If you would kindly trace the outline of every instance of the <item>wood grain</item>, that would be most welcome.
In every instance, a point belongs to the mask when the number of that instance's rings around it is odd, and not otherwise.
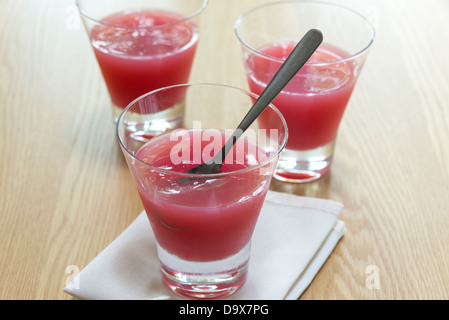
[[[334,162],[330,174],[319,181],[305,185],[293,185],[273,181],[272,190],[341,201],[345,206],[341,217],[347,227],[346,234],[300,299],[449,299],[449,207],[446,195],[449,190],[449,65],[447,57],[449,38],[449,2],[442,0],[375,0],[333,1],[345,4],[369,16],[376,26],[376,39],[346,112],[340,129]],[[0,207],[0,299],[73,299],[62,291],[74,267],[81,269],[126,228],[142,209],[137,193],[114,136],[107,92],[84,30],[77,19],[72,1],[2,0],[0,6]],[[233,28],[236,17],[259,2],[254,0],[211,0],[201,19],[201,38],[191,78],[191,82],[215,82],[247,88],[238,44]],[[372,288],[369,280],[373,272],[377,272],[380,287]]]

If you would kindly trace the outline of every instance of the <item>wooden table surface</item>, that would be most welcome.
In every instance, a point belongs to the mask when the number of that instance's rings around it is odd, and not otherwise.
[[[377,29],[376,39],[340,127],[334,163],[330,174],[318,182],[302,185],[273,182],[271,189],[300,195],[331,199],[345,204],[341,217],[348,231],[300,299],[449,299],[449,293],[449,92],[449,2],[444,0],[346,0],[337,2],[350,6],[369,17]],[[115,138],[107,91],[74,3],[68,0],[0,0],[0,299],[73,299],[61,290],[73,274],[84,267],[134,220],[142,207],[128,169]],[[191,82],[215,82],[247,88],[238,44],[232,27],[239,13],[262,1],[248,0],[211,0],[201,19],[201,38],[191,78]]]

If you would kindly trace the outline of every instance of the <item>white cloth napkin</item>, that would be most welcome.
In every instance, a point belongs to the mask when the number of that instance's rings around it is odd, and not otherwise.
[[[297,196],[285,193],[269,191],[265,201],[252,239],[250,260],[247,279],[244,286],[227,299],[240,300],[266,300],[297,299],[309,285],[336,245],[345,232],[345,224],[338,219],[344,205],[330,200]],[[63,291],[80,299],[90,299],[101,300],[182,299],[167,288],[161,279],[154,237],[144,210],[129,227],[81,271]]]

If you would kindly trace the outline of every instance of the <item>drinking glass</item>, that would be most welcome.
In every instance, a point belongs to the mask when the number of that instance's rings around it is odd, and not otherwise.
[[[77,4],[94,52],[107,87],[111,100],[113,118],[115,122],[122,111],[131,101],[148,92],[161,87],[188,82],[199,38],[199,21],[200,13],[206,8],[208,0],[78,0]],[[151,120],[152,130],[155,135],[166,130],[177,127],[182,120],[184,103],[182,96],[175,104],[164,109],[154,109]]]
[[[170,289],[182,296],[193,298],[218,298],[230,295],[243,285],[246,278],[249,260],[251,238],[280,154],[287,141],[287,130],[285,121],[280,112],[271,104],[261,115],[270,118],[270,126],[261,127],[258,121],[245,131],[228,153],[218,174],[187,174],[187,170],[212,158],[222,147],[251,107],[257,95],[238,88],[216,84],[184,84],[157,89],[134,100],[121,114],[117,123],[117,136],[156,239],[163,280]],[[147,135],[148,127],[141,126],[154,108],[164,108],[171,105],[181,95],[186,97],[185,117],[181,128],[171,130],[154,137]]]
[[[235,33],[241,45],[242,55],[250,91],[259,95],[299,40],[311,28],[319,29],[323,34],[324,42],[299,72],[272,103],[283,113],[287,123],[289,132],[289,140],[285,149],[281,155],[274,177],[282,181],[301,183],[317,180],[329,171],[332,162],[339,127],[347,105],[374,39],[375,31],[370,22],[364,17],[351,9],[335,4],[331,4],[314,1],[281,1],[258,6],[241,15],[235,23]]]

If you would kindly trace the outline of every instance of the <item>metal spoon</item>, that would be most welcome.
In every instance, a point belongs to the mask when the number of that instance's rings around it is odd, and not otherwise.
[[[188,170],[186,173],[199,174],[213,174],[219,172],[228,152],[229,152],[237,140],[242,134],[256,119],[274,99],[303,66],[315,51],[321,43],[323,39],[322,33],[316,29],[312,29],[307,32],[281,66],[277,72],[264,90],[236,129],[220,151],[210,160],[194,167]],[[180,179],[184,180],[185,178]]]

